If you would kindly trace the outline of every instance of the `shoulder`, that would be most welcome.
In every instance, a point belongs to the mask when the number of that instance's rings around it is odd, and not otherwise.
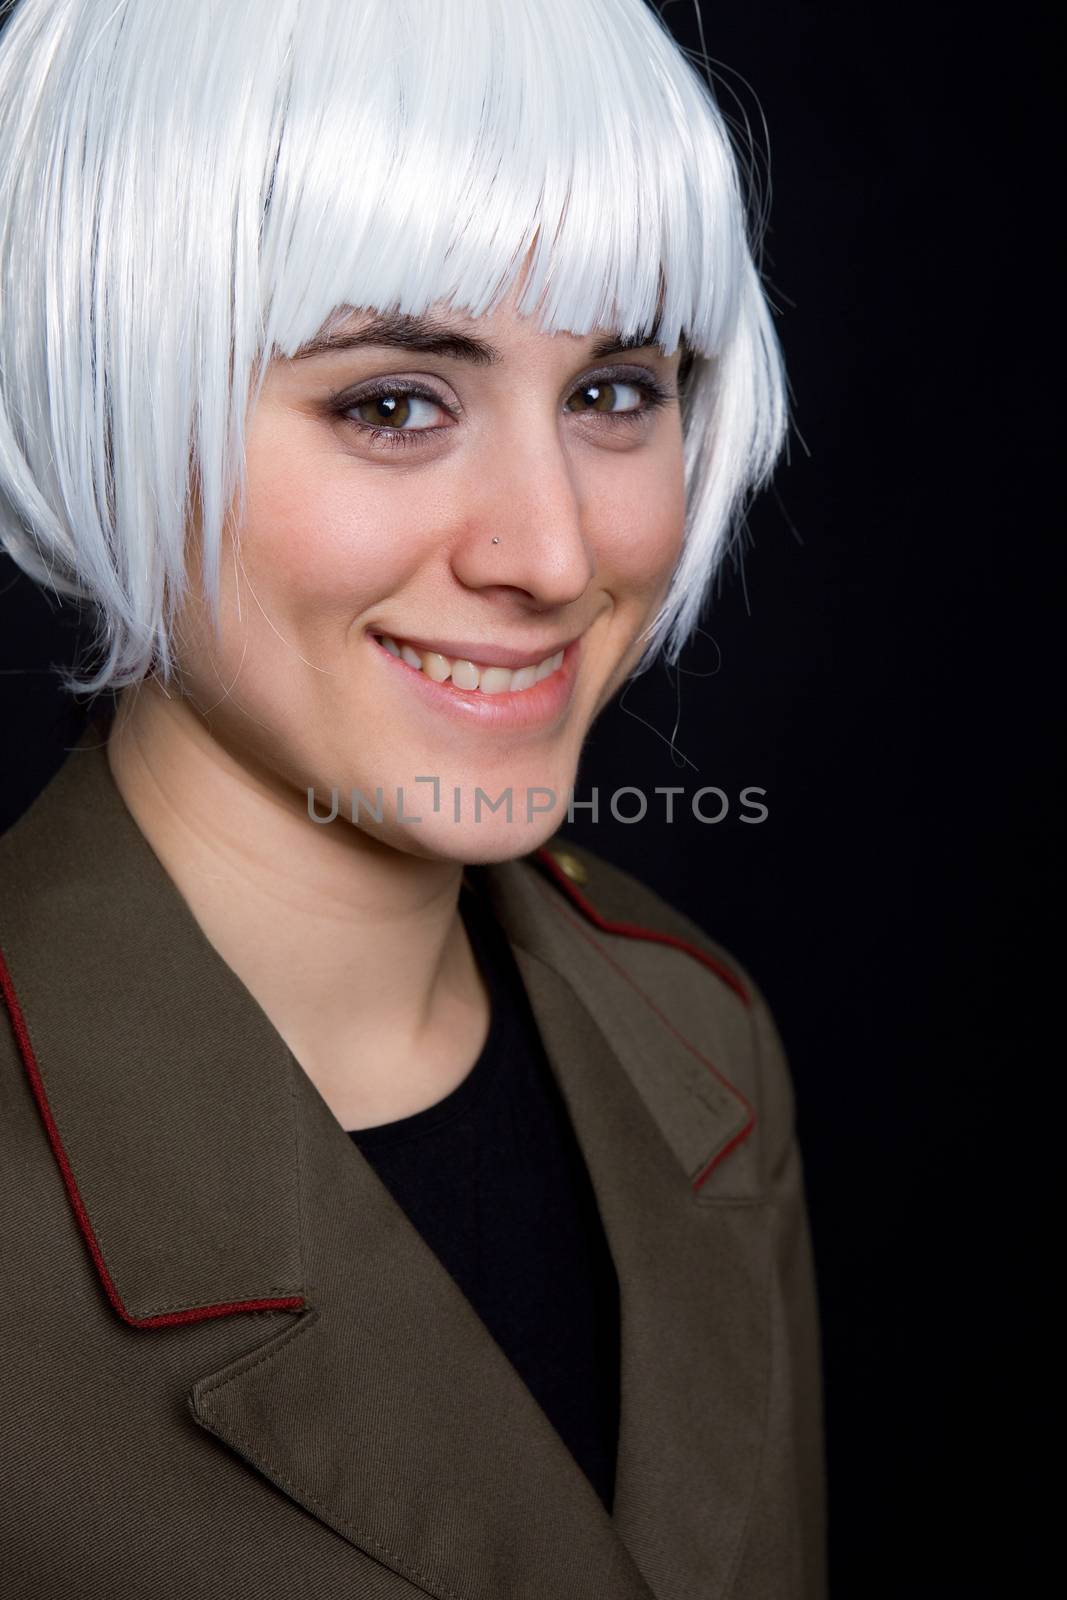
[[[770,1004],[753,975],[726,946],[638,877],[583,846],[557,835],[524,860],[555,888],[572,917],[670,1028],[714,1067],[752,1107],[757,1127],[756,1145],[763,1177],[771,1177],[794,1139],[795,1109],[793,1085],[783,1044]]]
[[[611,937],[677,948],[704,966],[732,991],[746,1009],[751,1006],[755,985],[734,957],[701,927],[637,877],[586,848],[556,838],[531,857],[560,888],[584,917]]]

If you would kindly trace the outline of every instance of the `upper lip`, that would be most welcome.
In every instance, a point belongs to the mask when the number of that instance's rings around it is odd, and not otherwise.
[[[399,643],[405,643],[420,652],[435,652],[454,660],[468,660],[480,665],[516,669],[529,665],[537,665],[573,643],[575,638],[517,649],[477,642],[421,639],[405,632],[393,633],[386,629],[375,628],[373,632],[386,635]]]

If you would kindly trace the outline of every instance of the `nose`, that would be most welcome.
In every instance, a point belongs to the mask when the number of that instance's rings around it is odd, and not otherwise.
[[[563,607],[581,598],[597,570],[594,551],[584,523],[585,515],[570,463],[557,442],[524,450],[517,446],[501,447],[481,475],[472,510],[452,551],[452,568],[460,582],[471,589],[511,591],[544,610]]]

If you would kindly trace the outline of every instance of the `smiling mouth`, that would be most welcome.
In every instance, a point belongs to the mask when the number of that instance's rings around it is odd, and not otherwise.
[[[477,690],[486,695],[500,694],[526,690],[558,670],[564,660],[564,648],[541,660],[515,669],[483,665],[468,659],[452,658],[435,651],[416,648],[409,643],[385,634],[373,634],[375,641],[388,652],[437,683],[451,683],[455,688],[470,691]]]

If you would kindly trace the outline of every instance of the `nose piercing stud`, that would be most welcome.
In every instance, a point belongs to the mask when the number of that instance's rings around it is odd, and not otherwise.
[[[498,536],[493,536],[491,542],[497,545],[500,541]]]

